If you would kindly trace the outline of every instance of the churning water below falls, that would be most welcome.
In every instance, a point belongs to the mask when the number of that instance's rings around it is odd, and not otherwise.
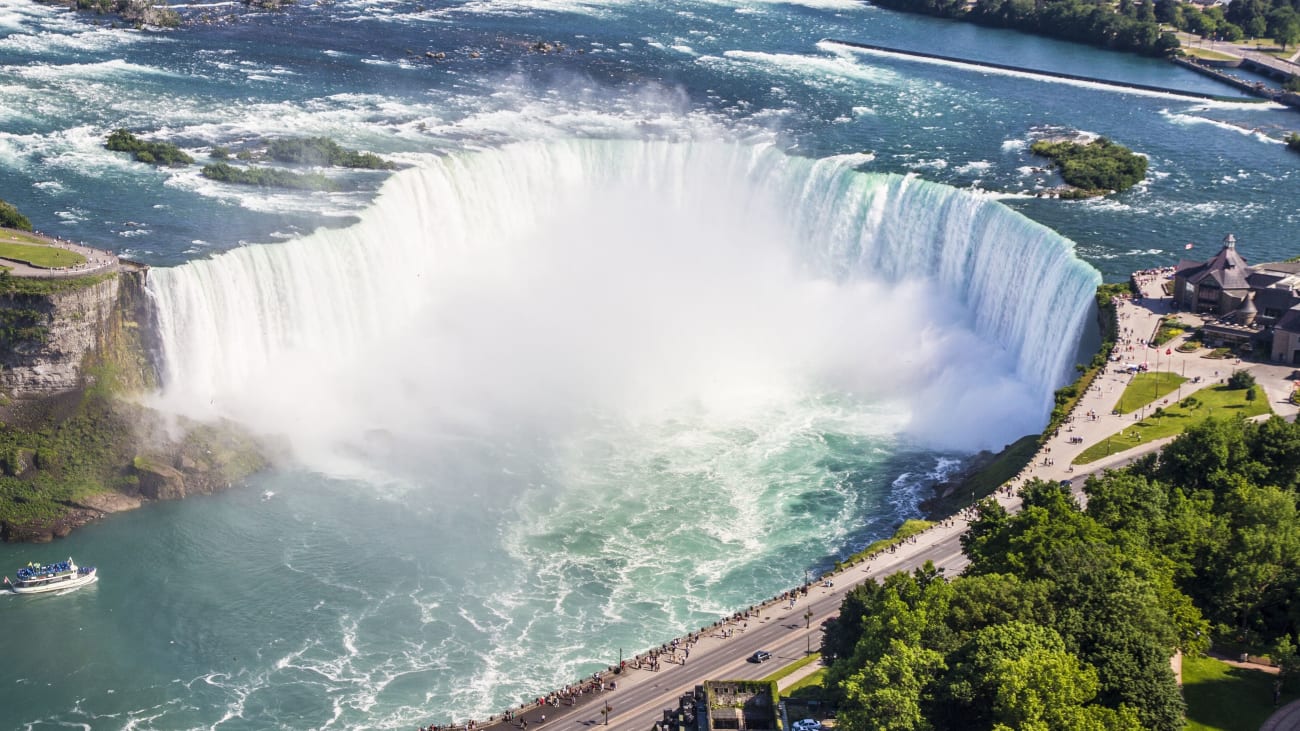
[[[161,34],[111,29],[73,12],[19,0],[0,0],[0,163],[4,196],[45,229],[149,262],[163,370],[157,407],[199,418],[228,417],[288,444],[293,461],[220,495],[152,506],[80,530],[54,546],[0,546],[0,568],[70,555],[101,570],[99,584],[61,597],[1,600],[0,726],[30,729],[372,729],[486,716],[775,593],[894,528],[966,456],[1041,429],[1055,389],[1069,377],[1096,283],[1177,256],[1185,240],[1212,241],[1233,229],[1252,261],[1280,257],[1297,218],[1279,138],[1289,114],[1268,106],[1202,103],[854,54],[825,37],[921,47],[943,33],[951,53],[1200,90],[1229,93],[1173,67],[1038,39],[889,13],[853,0],[702,0],[672,4],[544,0],[309,5]],[[180,145],[196,157],[270,136],[322,134],[400,162],[397,173],[344,173],[345,193],[272,193],[211,182],[192,168],[149,168],[102,149],[103,136],[119,125]],[[1080,203],[1042,200],[1029,140],[1073,130],[1110,136],[1150,156],[1148,184],[1116,198]],[[563,55],[528,51],[539,38],[566,43]]]

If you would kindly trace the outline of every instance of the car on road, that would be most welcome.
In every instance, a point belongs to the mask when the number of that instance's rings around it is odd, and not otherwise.
[[[771,658],[771,654],[766,651],[760,650],[755,652],[748,658],[749,662],[758,663],[766,662]]]
[[[814,719],[808,718],[792,723],[792,731],[821,731],[822,725]]]

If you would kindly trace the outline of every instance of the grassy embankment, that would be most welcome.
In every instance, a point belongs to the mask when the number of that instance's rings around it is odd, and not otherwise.
[[[1186,56],[1205,60],[1224,61],[1231,61],[1240,57],[1223,53],[1206,48],[1184,45],[1181,49]]]
[[[1088,447],[1072,463],[1076,465],[1085,465],[1116,453],[1157,440],[1178,435],[1190,427],[1213,417],[1235,416],[1250,417],[1269,413],[1273,411],[1258,386],[1247,389],[1231,389],[1226,386],[1211,386],[1195,392],[1176,404],[1156,410],[1144,420],[1126,426],[1120,431]],[[1252,390],[1256,391],[1256,399],[1248,399],[1247,394]]]
[[[1123,392],[1115,408],[1120,412],[1126,414],[1131,413],[1146,405],[1154,402],[1164,396],[1175,391],[1183,383],[1188,380],[1182,376],[1166,372],[1148,372],[1136,373]]]
[[[1187,703],[1187,731],[1256,731],[1275,710],[1273,703],[1273,690],[1276,677],[1262,671],[1236,668],[1216,659],[1207,657],[1183,657],[1183,692]],[[1279,702],[1283,705],[1297,698],[1297,693],[1284,690]]]
[[[1101,346],[1086,366],[1080,366],[1080,376],[1072,383],[1056,391],[1054,395],[1054,407],[1047,425],[1041,433],[1023,437],[1005,448],[986,464],[964,478],[959,487],[942,496],[925,501],[926,514],[933,517],[950,515],[974,501],[988,497],[1000,486],[1010,481],[1032,460],[1040,445],[1061,427],[1097,377],[1103,373],[1116,342],[1118,325],[1115,297],[1133,293],[1129,282],[1099,285],[1096,296],[1096,302],[1101,330]]]
[[[861,550],[835,563],[835,570],[840,570],[868,560],[877,554],[886,550],[891,546],[901,544],[909,538],[923,532],[934,525],[932,521],[913,519],[904,522],[891,537],[873,542]]]
[[[765,682],[777,682],[809,664],[820,660],[821,656],[819,652],[814,652],[797,661],[786,666],[763,678],[761,680]]]
[[[76,252],[53,246],[36,236],[12,229],[0,229],[0,258],[26,263],[33,266],[47,268],[56,268],[73,266],[85,263],[85,257]]]

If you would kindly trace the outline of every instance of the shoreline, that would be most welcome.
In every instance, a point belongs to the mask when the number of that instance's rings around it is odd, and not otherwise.
[[[674,708],[672,701],[705,679],[748,680],[763,678],[806,656],[804,648],[820,648],[820,623],[838,614],[843,595],[863,581],[918,568],[930,560],[943,575],[959,574],[967,563],[959,541],[978,510],[969,504],[916,535],[855,561],[845,561],[810,584],[798,586],[659,646],[695,649],[693,654],[658,670],[612,664],[581,681],[592,683],[588,692],[565,697],[562,689],[537,696],[547,704],[528,703],[512,708],[510,721],[498,713],[470,724],[439,725],[438,729],[518,729],[522,720],[578,730],[605,724],[617,728],[646,729]],[[1068,455],[1082,451],[1092,440],[1072,445],[1070,438],[1079,431],[1105,433],[1124,424],[1127,414],[1073,423],[1072,416],[1096,411],[1119,397],[1114,380],[1125,379],[1105,371],[1109,358],[1072,407],[1064,424],[1045,427],[1032,460],[1010,479],[992,488],[990,497],[1011,512],[1018,511],[1021,501],[1015,489],[1035,479],[1069,485],[1077,500],[1082,498],[1082,486],[1088,476],[1123,467],[1140,457],[1159,451],[1176,436],[1150,442],[1096,461],[1075,472]],[[1126,352],[1154,334],[1169,302],[1161,290],[1165,270],[1146,270],[1132,273],[1133,297],[1116,297],[1113,317],[1120,336],[1110,348],[1099,348],[1099,353]],[[760,647],[785,663],[749,664],[745,656]],[[1292,406],[1274,411],[1275,415],[1294,420],[1297,409]],[[653,648],[633,656],[643,662]],[[612,708],[606,718],[601,709]],[[1062,457],[1059,467],[1053,453]],[[1221,361],[1209,361],[1209,369]]]

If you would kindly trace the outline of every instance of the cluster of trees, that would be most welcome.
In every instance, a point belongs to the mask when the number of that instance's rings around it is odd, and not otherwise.
[[[1300,38],[1300,16],[1289,0],[1234,0],[1226,7],[1214,6],[1204,10],[1172,0],[1158,0],[1155,4],[1156,17],[1162,22],[1168,23],[1188,32],[1229,41],[1236,41],[1246,38],[1270,37],[1284,47],[1295,44]]]
[[[972,562],[965,576],[947,580],[931,566],[859,586],[845,598],[839,619],[828,626],[822,652],[831,662],[827,685],[840,704],[840,725],[847,729],[1150,729],[1172,731],[1183,728],[1184,705],[1168,662],[1173,652],[1203,653],[1212,636],[1274,648],[1274,657],[1295,667],[1300,593],[1300,427],[1276,417],[1260,424],[1237,419],[1211,420],[1192,428],[1159,454],[1088,481],[1086,512],[1061,486],[1037,481],[1023,489],[1024,509],[1014,516],[988,501],[962,543]]]
[[[322,166],[333,166],[358,169],[369,169],[388,170],[395,169],[396,165],[372,153],[364,153],[344,148],[328,137],[310,137],[308,138],[281,138],[271,140],[267,146],[267,154],[273,160],[289,163]]]
[[[1089,195],[1099,195],[1109,191],[1123,191],[1142,181],[1146,175],[1147,159],[1103,137],[1086,144],[1064,141],[1039,140],[1031,145],[1031,153],[1051,158],[1065,182]]]
[[[1132,0],[1120,0],[1117,6],[1078,0],[976,0],[972,7],[963,0],[872,0],[877,4],[891,9],[970,21],[986,25],[1014,29],[1051,37],[1148,55],[1159,56],[1170,55],[1180,46],[1173,33],[1161,32],[1151,2],[1137,3]]]
[[[258,167],[236,167],[223,162],[205,165],[200,171],[203,176],[216,181],[264,187],[276,187],[320,191],[336,191],[341,189],[339,183],[324,175],[317,173],[298,173],[278,168]]]
[[[1291,132],[1286,136],[1285,141],[1289,149],[1300,152],[1300,133]]]
[[[148,25],[160,27],[178,27],[181,22],[179,14],[164,4],[158,4],[148,0],[64,0],[69,4],[81,10],[87,10],[102,14],[107,13],[114,13],[138,25]]]
[[[0,227],[31,231],[32,227],[29,219],[25,216],[13,205],[3,200],[0,200]]]
[[[326,137],[282,138],[269,141],[266,146],[266,158],[286,163],[382,170],[396,169],[396,165],[376,155],[347,149]],[[336,191],[342,189],[338,182],[320,173],[300,173],[270,167],[236,167],[223,162],[231,156],[228,149],[215,145],[210,156],[218,162],[202,167],[201,174],[209,179],[237,184],[321,191]],[[195,161],[175,144],[143,141],[124,128],[119,128],[108,135],[106,149],[132,153],[137,161],[157,165],[186,165]],[[235,156],[242,160],[251,160],[254,156],[250,150],[242,150]],[[0,225],[5,225],[5,204],[0,200]]]
[[[193,158],[175,145],[170,143],[143,141],[125,128],[117,128],[108,137],[105,145],[108,150],[132,153],[136,161],[155,165],[181,166],[193,163]]]

